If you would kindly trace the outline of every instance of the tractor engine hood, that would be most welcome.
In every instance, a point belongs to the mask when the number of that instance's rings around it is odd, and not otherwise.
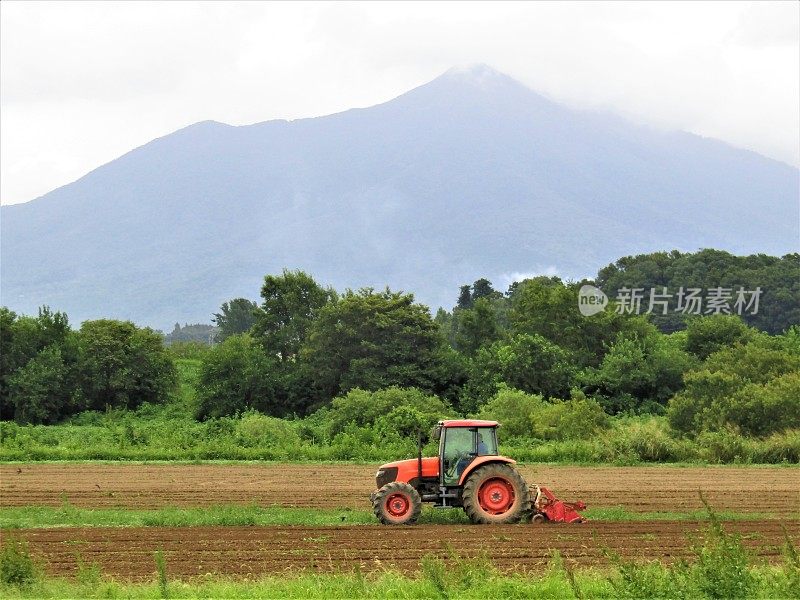
[[[410,459],[386,463],[379,468],[376,474],[376,481],[377,489],[379,489],[388,483],[395,481],[406,483],[415,484],[419,478],[419,467],[418,458]],[[422,460],[422,474],[423,478],[434,477],[439,477],[439,461],[438,457],[424,457]]]

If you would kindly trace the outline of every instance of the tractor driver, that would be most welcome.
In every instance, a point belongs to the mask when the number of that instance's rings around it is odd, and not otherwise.
[[[488,452],[488,448],[484,440],[483,433],[479,433],[478,436],[478,453],[477,451],[478,456],[485,456]]]
[[[462,457],[458,462],[456,468],[456,473],[459,478],[464,470],[472,460],[474,456],[483,456],[488,454],[488,447],[484,440],[483,433],[478,433],[477,455],[473,454]]]

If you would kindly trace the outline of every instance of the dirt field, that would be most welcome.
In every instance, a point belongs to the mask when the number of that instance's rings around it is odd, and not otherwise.
[[[208,573],[241,576],[283,572],[352,570],[357,563],[364,572],[392,568],[407,572],[418,570],[421,557],[430,554],[446,558],[448,545],[461,556],[475,556],[483,550],[502,571],[541,571],[548,564],[552,550],[557,549],[570,564],[584,566],[607,564],[602,551],[607,548],[629,557],[670,562],[687,555],[692,538],[698,539],[698,523],[680,522],[645,523],[592,523],[580,525],[450,526],[445,525],[402,527],[387,528],[378,526],[328,527],[300,527],[94,528],[25,530],[19,533],[29,541],[32,554],[40,557],[50,575],[71,575],[75,573],[77,552],[86,564],[97,563],[104,574],[127,580],[152,579],[155,573],[154,550],[163,549],[169,576],[184,578]],[[773,521],[726,523],[729,530],[742,532],[745,543],[766,561],[778,558],[783,540],[783,524],[796,544],[800,539],[800,522]]]
[[[22,464],[0,466],[0,507],[33,505],[60,506],[65,499],[75,506],[87,507],[156,508],[167,506],[185,507],[218,504],[247,504],[336,508],[369,508],[368,496],[373,489],[376,466],[340,465],[124,465],[87,464]],[[637,512],[664,511],[688,511],[701,508],[698,491],[702,490],[714,509],[764,513],[777,516],[797,516],[800,512],[800,469],[773,467],[597,467],[545,466],[521,468],[527,482],[550,486],[562,499],[583,499],[591,508],[618,506]]]

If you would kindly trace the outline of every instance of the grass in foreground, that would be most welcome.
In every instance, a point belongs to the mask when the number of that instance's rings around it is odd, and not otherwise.
[[[347,509],[327,510],[303,508],[225,505],[196,508],[164,508],[152,510],[135,510],[111,508],[98,509],[80,508],[66,503],[60,507],[25,506],[0,508],[0,529],[48,527],[127,527],[192,526],[331,526],[374,525],[378,522],[370,510]],[[587,509],[582,513],[592,521],[618,521],[701,520],[708,518],[704,510],[686,512],[658,512],[636,513],[621,507]],[[468,524],[469,520],[461,509],[444,510],[425,506],[419,524]],[[726,511],[717,514],[720,519],[730,521],[775,518],[771,513],[750,513]]]
[[[23,542],[5,540],[0,563],[0,595],[4,598],[248,598],[257,597],[280,598],[480,598],[492,597],[527,598],[533,597],[564,598],[784,598],[800,598],[800,558],[787,536],[783,565],[770,567],[755,563],[737,536],[725,532],[711,511],[708,537],[703,546],[694,548],[694,562],[666,566],[656,562],[640,564],[610,554],[612,569],[574,571],[557,553],[553,554],[548,571],[540,575],[502,575],[494,568],[487,556],[466,560],[452,552],[447,560],[429,557],[422,558],[418,576],[410,577],[387,571],[365,575],[357,568],[349,573],[267,577],[251,580],[207,576],[185,581],[170,581],[168,573],[169,568],[160,552],[154,552],[154,581],[149,583],[131,584],[105,579],[96,565],[86,565],[78,559],[75,580],[45,578],[30,557]]]

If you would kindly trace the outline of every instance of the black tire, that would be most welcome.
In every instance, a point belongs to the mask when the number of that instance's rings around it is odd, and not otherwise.
[[[422,500],[417,490],[407,483],[397,482],[390,482],[371,495],[374,513],[381,523],[388,525],[397,525],[412,524],[417,521],[421,512]]]
[[[529,508],[529,496],[527,484],[517,470],[508,464],[498,463],[494,463],[478,468],[468,476],[462,492],[462,501],[465,512],[472,522],[478,524],[499,524],[516,523],[526,514]],[[496,498],[495,510],[490,506]],[[482,496],[484,501],[483,506],[481,500]]]

